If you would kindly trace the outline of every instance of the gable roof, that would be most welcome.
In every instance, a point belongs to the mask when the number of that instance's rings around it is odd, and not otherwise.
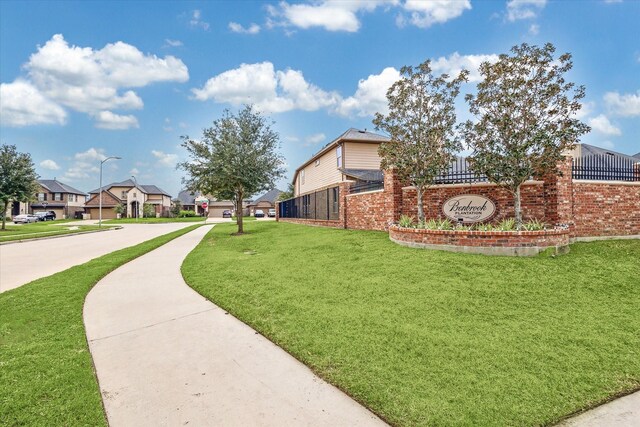
[[[194,193],[189,191],[190,190],[181,190],[178,195],[177,198],[181,203],[183,205],[194,205],[195,203],[195,198],[200,196],[201,194],[198,192]]]
[[[158,187],[154,185],[144,185],[138,184],[137,187],[147,194],[161,194],[166,196],[171,197],[167,192]],[[103,191],[108,190],[113,187],[136,187],[135,183],[132,179],[128,179],[124,181],[111,183],[102,187]],[[95,194],[100,192],[100,188],[98,188],[89,192],[91,194]]]
[[[612,150],[591,145],[590,144],[580,143],[581,157],[584,157],[596,155],[598,156],[607,155],[625,159],[637,162],[640,157],[640,153],[633,156],[617,152]]]
[[[68,193],[72,194],[87,195],[82,191],[78,190],[68,185],[54,179],[52,180],[38,180],[38,183],[43,187],[49,191],[53,193]]]
[[[359,130],[354,128],[350,128],[334,140],[330,142],[317,152],[308,160],[296,169],[293,175],[292,183],[294,182],[300,170],[302,169],[311,163],[316,159],[343,142],[356,142],[381,143],[391,141],[388,137],[363,130]]]
[[[120,204],[120,199],[108,190],[103,190],[102,195],[102,207],[114,207]],[[85,206],[90,207],[95,207],[99,206],[99,190],[97,193],[93,194],[85,204]]]
[[[275,202],[278,198],[282,192],[282,191],[276,188],[273,188],[255,200],[252,204],[257,204],[260,202],[268,202],[272,204],[275,204]]]

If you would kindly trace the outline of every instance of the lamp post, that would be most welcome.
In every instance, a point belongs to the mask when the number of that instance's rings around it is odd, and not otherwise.
[[[136,203],[136,214],[135,218],[137,223],[139,215],[140,214],[139,203],[137,199],[137,190],[135,194],[134,192],[134,196]],[[130,176],[133,178],[135,184],[136,190],[138,189],[138,185],[136,177],[134,175]]]
[[[107,161],[111,159],[115,159],[117,160],[121,159],[121,157],[115,156],[111,156],[106,158],[100,162],[100,182],[99,203],[99,227],[101,227],[102,219],[102,193],[103,189],[102,184],[102,174],[103,164]]]

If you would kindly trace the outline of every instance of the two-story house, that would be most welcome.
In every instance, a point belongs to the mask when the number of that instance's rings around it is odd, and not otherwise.
[[[53,211],[58,219],[74,217],[77,212],[82,212],[86,197],[86,193],[54,179],[52,180],[38,180],[39,189],[35,196],[36,200],[30,203],[28,210],[31,213],[42,211]]]
[[[154,185],[146,185],[136,184],[133,180],[129,179],[124,181],[109,184],[102,187],[102,219],[112,219],[118,217],[114,209],[117,205],[123,205],[125,208],[125,217],[142,217],[143,213],[143,205],[148,204],[152,205],[156,214],[161,216],[167,213],[171,206],[171,196],[165,191]],[[89,192],[89,198],[85,204],[85,212],[89,214],[92,219],[99,218],[100,196],[100,189],[98,188]]]

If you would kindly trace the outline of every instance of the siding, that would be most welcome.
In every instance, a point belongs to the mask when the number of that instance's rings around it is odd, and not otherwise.
[[[305,172],[305,183],[301,184],[300,175],[301,171],[297,174],[295,186],[296,196],[302,194],[310,192],[318,188],[332,184],[341,182],[342,178],[341,172],[337,169],[336,148],[330,150],[319,158],[319,163],[317,167],[314,160],[303,169]]]
[[[346,142],[343,154],[345,163],[344,167],[348,169],[365,169],[380,170],[380,158],[378,154],[378,150],[379,144],[375,143],[362,143]]]

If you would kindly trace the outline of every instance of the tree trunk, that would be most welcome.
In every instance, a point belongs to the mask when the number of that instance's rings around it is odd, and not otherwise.
[[[240,191],[236,193],[237,203],[236,213],[238,230],[237,229],[237,234],[243,234],[243,211],[242,207],[243,197],[243,193],[244,192]]]
[[[515,214],[516,230],[520,231],[522,227],[522,221],[521,202],[521,198],[520,185],[518,185],[514,194],[514,206]]]
[[[423,205],[423,190],[422,186],[418,186],[420,187],[416,187],[417,198],[417,202],[418,220],[420,222],[425,220],[424,208]]]
[[[2,223],[2,228],[1,228],[4,232],[6,229],[6,215],[8,208],[8,202],[5,201],[3,204],[3,208]]]

